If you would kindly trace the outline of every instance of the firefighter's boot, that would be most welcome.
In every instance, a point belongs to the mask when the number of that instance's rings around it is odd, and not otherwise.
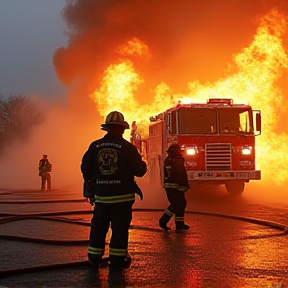
[[[162,216],[159,220],[159,225],[162,229],[167,230],[171,230],[171,228],[167,226],[168,223],[171,218],[171,217],[167,212],[167,211],[171,213],[169,210],[165,210],[165,211]]]
[[[131,265],[132,259],[130,255],[128,253],[127,255],[124,259],[122,264],[122,268],[125,269],[129,268]]]
[[[110,269],[114,270],[118,270],[125,269],[129,268],[131,265],[132,260],[129,254],[128,253],[125,257],[119,256],[111,256],[110,254],[109,259],[110,265]]]
[[[88,256],[89,261],[88,262],[90,266],[90,267],[98,269],[99,265],[100,264],[102,260],[102,256],[94,255],[89,253]]]
[[[190,228],[191,227],[183,222],[185,221],[175,221],[176,229],[177,230],[186,230]]]

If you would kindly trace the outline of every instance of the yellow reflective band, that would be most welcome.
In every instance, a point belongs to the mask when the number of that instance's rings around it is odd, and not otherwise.
[[[164,183],[164,188],[165,188],[175,189],[183,191],[183,187],[186,191],[185,187],[175,183]]]
[[[115,196],[101,196],[95,195],[94,198],[95,198],[95,202],[106,203],[116,203],[123,202],[134,201],[135,199],[135,195],[134,193],[130,193],[130,194],[119,195]]]
[[[183,222],[184,221],[184,217],[175,217],[175,222]]]
[[[164,183],[164,188],[175,188],[175,190],[178,186],[179,188],[179,184],[175,183]]]
[[[171,217],[173,217],[174,213],[173,213],[167,209],[163,212],[166,214],[170,216]]]
[[[104,249],[102,248],[97,248],[89,246],[88,249],[88,253],[90,254],[99,255],[103,255],[104,253]]]
[[[113,248],[109,248],[109,255],[120,256],[125,256],[123,257],[127,256],[128,252],[127,249],[121,249]]]

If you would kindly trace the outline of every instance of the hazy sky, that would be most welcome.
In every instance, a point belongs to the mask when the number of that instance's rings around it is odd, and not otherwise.
[[[65,30],[65,24],[60,14],[66,2],[65,0],[0,0],[0,94],[7,96],[11,94],[19,94],[28,96],[35,95],[47,98],[61,97],[65,97],[66,93],[65,87],[61,84],[57,78],[53,64],[53,55],[55,50],[60,46],[66,45],[67,39],[64,34]]]
[[[223,74],[223,66],[232,61],[232,55],[238,52],[251,42],[256,26],[252,24],[255,20],[255,16],[261,15],[268,6],[284,6],[285,0],[250,0],[240,1],[233,0],[233,5],[228,0],[221,0],[217,4],[213,1],[191,1],[192,10],[188,13],[180,12],[180,17],[176,23],[180,23],[180,27],[175,34],[170,26],[170,17],[164,17],[162,12],[166,15],[170,10],[169,2],[163,1],[164,9],[155,8],[161,1],[152,1],[145,9],[146,1],[133,2],[130,7],[135,19],[130,16],[106,9],[109,5],[117,7],[118,1],[92,1],[88,0],[81,3],[94,8],[98,12],[97,16],[92,13],[94,23],[91,27],[99,26],[102,22],[97,22],[105,11],[109,11],[111,18],[108,24],[98,27],[95,33],[95,39],[100,39],[97,48],[90,44],[94,59],[87,64],[82,56],[78,61],[86,69],[92,62],[102,74],[104,69],[101,65],[109,55],[109,46],[111,41],[117,42],[120,38],[135,32],[134,28],[140,30],[136,32],[144,39],[154,41],[155,52],[158,56],[165,55],[168,50],[168,58],[174,59],[178,66],[171,69],[173,74],[172,78],[179,82],[174,71],[180,68],[183,74],[187,68],[187,58],[183,62],[179,54],[187,54],[183,47],[180,53],[172,53],[168,48],[172,49],[187,30],[192,33],[197,41],[191,45],[181,45],[184,47],[189,46],[190,51],[189,56],[194,68],[194,74],[190,71],[183,82],[187,83],[187,79],[194,78],[206,81],[213,81]],[[59,47],[69,47],[65,33],[66,25],[61,15],[61,11],[66,5],[66,0],[0,0],[0,94],[9,95],[9,94],[36,95],[47,98],[66,97],[66,89],[57,77],[53,63],[53,56]],[[83,11],[81,9],[68,17],[70,24],[82,25],[86,20],[79,20]],[[78,58],[73,53],[65,73],[73,72]],[[214,79],[208,76],[212,73],[204,68],[211,64],[218,73]],[[165,64],[167,60],[164,56],[165,60],[158,59],[161,69],[168,70]],[[214,57],[212,52],[225,55],[222,65],[218,65],[222,57]],[[185,24],[191,16],[193,20],[192,27]],[[108,42],[102,43],[101,39],[102,35],[107,35]],[[82,18],[89,19],[90,8]],[[199,47],[206,57],[199,57]],[[127,16],[127,27],[121,24]],[[229,41],[228,45],[222,45],[233,36],[233,41]],[[61,78],[63,72],[59,68],[58,72]],[[158,24],[160,16],[164,18],[160,22],[162,26]],[[208,56],[213,55],[214,63]],[[104,28],[113,27],[107,32]],[[174,37],[176,41],[171,41],[170,36]],[[237,37],[230,33],[234,30]],[[181,26],[179,19],[183,20],[183,25]],[[157,71],[158,67],[153,67],[153,71]],[[150,73],[155,80],[155,74]],[[160,13],[153,14],[153,10]],[[164,32],[168,30],[168,36]],[[157,32],[161,32],[161,38]],[[162,46],[166,47],[163,52]],[[194,53],[196,48],[198,54]],[[241,13],[237,12],[241,8]],[[160,79],[156,79],[156,84]]]

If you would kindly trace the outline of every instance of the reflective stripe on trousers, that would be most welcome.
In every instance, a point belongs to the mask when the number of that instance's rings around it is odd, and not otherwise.
[[[101,256],[101,258],[104,254],[104,248],[97,248],[89,246],[88,247],[88,254],[92,254],[96,256]]]
[[[109,256],[117,257],[121,258],[127,256],[128,243],[129,229],[132,218],[132,206],[135,201],[131,201],[127,202],[109,203],[111,204],[96,202],[91,222],[90,237],[89,241],[88,254],[92,255],[96,253],[100,256],[104,254],[106,237],[108,231],[110,226],[112,231],[111,236],[109,247]]]
[[[102,196],[96,195],[94,196],[95,200],[95,202],[104,203],[119,203],[124,202],[135,201],[135,195],[134,193],[130,193],[128,194],[112,196]]]
[[[111,248],[110,246],[109,251],[109,256],[115,256],[126,257],[128,253],[128,250],[127,249],[123,249]]]

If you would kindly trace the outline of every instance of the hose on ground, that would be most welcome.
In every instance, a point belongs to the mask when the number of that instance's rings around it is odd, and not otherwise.
[[[57,217],[55,216],[67,215],[92,214],[93,210],[76,210],[72,211],[60,211],[54,212],[32,213],[27,214],[23,213],[0,213],[0,217],[7,217],[0,220],[0,224],[2,224],[14,221],[21,221],[27,219],[40,219],[50,221],[57,221],[80,225],[90,226],[90,223],[84,221],[61,217]],[[273,234],[272,236],[282,236],[288,234],[288,227],[279,223],[258,219],[221,214],[196,211],[186,211],[185,213],[224,218],[240,221],[243,221],[267,227],[282,232],[277,234]],[[0,278],[24,273],[42,271],[52,269],[85,266],[89,265],[87,260],[85,261],[80,261],[39,266],[35,266],[23,268],[7,270],[0,270]],[[88,245],[88,240],[53,240],[30,237],[17,236],[13,235],[0,235],[0,239],[25,241],[56,245]],[[137,229],[150,230],[163,233],[161,228],[145,227],[135,225],[131,225],[130,229]],[[163,212],[163,209],[141,209],[133,209],[133,212]],[[103,257],[103,265],[109,261],[108,257]],[[43,203],[43,201],[39,201],[39,203]],[[28,204],[32,202],[24,202]],[[33,203],[37,203],[34,200]]]

